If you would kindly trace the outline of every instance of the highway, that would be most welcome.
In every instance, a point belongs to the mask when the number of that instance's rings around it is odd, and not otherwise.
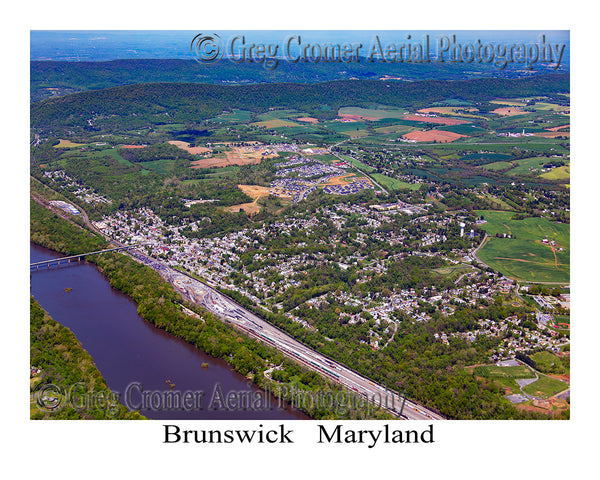
[[[141,262],[156,270],[180,292],[184,298],[203,307],[223,319],[243,330],[248,334],[272,346],[285,355],[357,393],[365,397],[372,403],[401,418],[413,420],[439,420],[444,419],[440,415],[416,403],[406,399],[378,384],[300,343],[300,342],[246,309],[228,297],[206,284],[172,268],[136,250],[130,250],[129,254]]]

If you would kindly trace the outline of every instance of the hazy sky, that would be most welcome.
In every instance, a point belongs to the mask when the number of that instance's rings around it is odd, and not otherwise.
[[[194,58],[190,50],[190,42],[199,33],[218,34],[226,44],[232,38],[237,35],[244,35],[247,44],[276,44],[283,45],[291,35],[300,35],[303,43],[362,43],[367,51],[377,35],[385,44],[394,43],[419,42],[428,34],[433,52],[441,38],[456,35],[457,42],[477,42],[497,44],[527,43],[539,43],[543,34],[547,43],[555,43],[566,44],[565,53],[565,60],[570,57],[569,46],[569,31],[538,30],[534,31],[500,30],[475,31],[461,30],[442,31],[436,30],[393,31],[389,30],[325,31],[314,30],[296,31],[280,31],[276,30],[264,31],[165,31],[126,31],[112,30],[108,31],[30,31],[30,60],[96,61],[123,58],[166,58],[189,59]]]

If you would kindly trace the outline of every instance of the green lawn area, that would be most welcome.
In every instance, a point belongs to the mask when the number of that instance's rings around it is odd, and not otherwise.
[[[514,213],[498,211],[477,211],[477,216],[483,216],[488,223],[481,225],[490,238],[483,248],[478,253],[478,257],[484,262],[505,275],[524,281],[539,282],[570,282],[570,225],[552,222],[544,218],[527,218],[523,220],[510,220]],[[550,246],[542,244],[542,239],[546,237],[550,240],[554,240],[557,244],[555,248],[563,248],[562,252],[556,252],[556,260]],[[495,238],[496,233],[503,234],[510,234],[514,238]]]
[[[370,173],[374,171],[375,171],[375,169],[351,157],[346,155],[340,154],[339,156],[346,161],[350,163],[361,170],[366,173]]]
[[[447,276],[451,280],[456,280],[460,276],[464,274],[469,272],[474,271],[473,267],[469,265],[459,265],[455,266],[451,266],[438,268],[431,270],[440,275]]]
[[[329,129],[337,133],[347,134],[358,131],[366,128],[366,123],[361,121],[353,122],[330,121],[325,123],[325,126]]]
[[[118,162],[125,165],[133,165],[133,163],[125,159],[119,154],[117,149],[108,149],[100,152],[101,156],[109,155],[113,158]]]
[[[562,111],[569,107],[567,107],[555,104],[553,104],[545,102],[538,102],[533,105],[528,107],[533,109],[536,111]]]
[[[210,121],[215,122],[226,122],[241,123],[245,123],[251,120],[253,113],[249,111],[241,110],[234,109],[233,113],[228,113],[222,114],[214,118],[210,119]]]
[[[565,382],[555,378],[544,375],[540,375],[539,379],[535,382],[523,388],[523,391],[531,395],[541,398],[547,398],[567,389],[570,386]]]
[[[384,188],[388,188],[391,190],[397,190],[406,189],[415,190],[419,189],[421,184],[412,184],[401,181],[387,176],[379,173],[373,173],[369,175],[378,183],[381,184]]]
[[[499,170],[509,169],[509,168],[513,167],[513,163],[504,161],[499,161],[501,162],[496,162],[485,165],[483,165],[479,168],[481,168],[494,171]]]
[[[511,389],[515,393],[519,392],[520,388],[515,379],[526,379],[535,378],[535,375],[531,369],[523,365],[517,366],[500,367],[495,365],[485,365],[481,366],[475,367],[473,373],[477,376],[486,378],[492,380],[496,383],[502,385],[502,387]]]
[[[570,374],[570,366],[568,358],[564,361],[556,355],[547,351],[535,352],[530,356],[536,363],[536,369],[546,373],[561,374]]]
[[[500,377],[516,379],[524,379],[535,378],[535,375],[529,367],[523,365],[515,366],[506,366],[486,365],[482,366],[474,367],[474,375],[490,378],[500,378]]]
[[[535,175],[539,174],[541,169],[543,165],[549,162],[549,159],[546,157],[532,157],[530,158],[516,160],[518,166],[513,169],[508,173],[511,175]],[[529,170],[531,168],[536,169],[537,172]]]
[[[341,132],[342,134],[347,135],[351,138],[360,138],[365,137],[370,135],[370,132],[364,129],[359,129],[361,130],[353,130],[349,131]]]
[[[564,166],[555,168],[548,172],[546,172],[540,175],[543,178],[551,180],[561,180],[570,179],[570,167],[566,165]]]
[[[490,202],[490,207],[505,210],[514,211],[514,208],[507,203],[503,200],[493,196],[488,193],[486,193],[482,195],[478,195],[480,198],[484,198]]]
[[[407,133],[416,129],[416,127],[405,125],[397,124],[399,125],[392,125],[383,127],[379,127],[374,129],[376,133],[381,134],[391,134],[389,133],[403,134]]]
[[[175,160],[156,160],[154,161],[144,162],[140,164],[143,168],[147,169],[152,170],[160,174],[169,173],[173,168]]]

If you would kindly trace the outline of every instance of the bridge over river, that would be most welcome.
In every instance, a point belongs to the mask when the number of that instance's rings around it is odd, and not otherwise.
[[[54,265],[59,266],[62,264],[70,264],[72,260],[74,263],[75,261],[80,262],[83,257],[109,252],[125,250],[145,245],[146,244],[132,244],[134,245],[123,246],[107,249],[84,253],[70,256],[57,258],[36,262],[30,264],[30,270],[34,268],[37,270],[41,267],[49,268]]]

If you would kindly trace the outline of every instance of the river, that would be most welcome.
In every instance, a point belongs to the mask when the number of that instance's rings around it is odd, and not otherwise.
[[[137,313],[136,304],[127,296],[110,287],[109,282],[93,264],[82,262],[67,266],[44,268],[32,272],[30,277],[31,293],[52,318],[71,330],[89,353],[112,391],[120,394],[124,404],[139,410],[141,414],[152,419],[215,419],[280,420],[309,419],[304,414],[254,386],[243,376],[232,370],[230,365],[223,360],[212,357],[183,341],[144,321]],[[55,252],[30,243],[30,260],[34,262],[61,257]],[[173,409],[168,399],[187,391],[186,408]]]

